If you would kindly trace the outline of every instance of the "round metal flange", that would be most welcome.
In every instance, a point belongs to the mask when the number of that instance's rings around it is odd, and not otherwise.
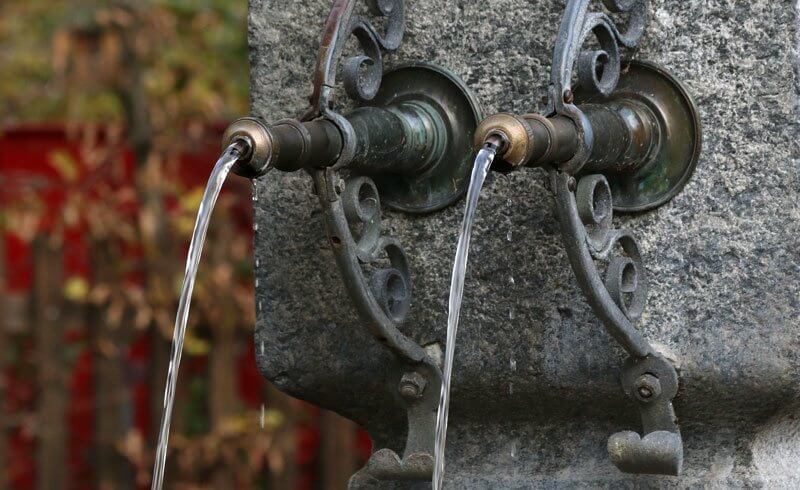
[[[417,62],[398,66],[385,73],[379,92],[368,105],[382,107],[416,101],[424,102],[438,112],[445,126],[446,144],[441,157],[418,175],[382,174],[372,176],[380,192],[381,200],[391,208],[410,213],[425,213],[439,210],[453,203],[465,194],[470,178],[474,156],[472,146],[475,129],[482,118],[482,113],[478,100],[463,81],[448,70],[429,63]]]
[[[608,97],[594,95],[590,96],[577,88],[575,95],[577,103],[598,103],[618,99],[637,100],[647,105],[655,114],[661,133],[660,149],[651,160],[631,171],[606,173],[612,192],[615,211],[623,212],[639,212],[657,208],[679,194],[694,172],[701,152],[702,136],[700,117],[695,104],[685,87],[663,68],[653,63],[638,61],[629,61],[624,67],[616,90]]]

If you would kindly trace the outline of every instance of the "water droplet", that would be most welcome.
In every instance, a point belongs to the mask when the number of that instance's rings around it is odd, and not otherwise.
[[[511,358],[513,359],[510,359],[510,368],[512,371],[516,371],[517,367],[517,363],[515,359]]]
[[[258,223],[254,223],[253,228],[254,231],[257,232],[259,228],[259,227]]]
[[[265,406],[262,402],[261,408],[260,419],[260,426],[262,430],[265,428],[265,423],[266,415],[265,410]]]
[[[512,232],[513,231],[509,230],[506,235],[507,241],[511,242],[512,240]]]
[[[516,316],[516,314],[514,310],[512,309],[510,310],[509,311],[509,320],[514,320]]]
[[[508,389],[508,393],[509,395],[513,395],[513,383],[509,382]]]
[[[515,280],[512,275],[511,277],[510,275],[509,280],[511,284],[515,284]]]
[[[265,347],[264,342],[261,342],[260,345],[260,352],[262,356],[265,354]]]
[[[262,302],[260,299],[257,304],[257,311],[260,312],[262,311]]]
[[[257,257],[255,260],[255,268],[259,268],[260,264],[260,261]]]
[[[255,288],[258,288],[259,286],[259,279],[257,278],[255,278],[255,280],[254,284]]]
[[[511,457],[514,459],[516,459],[516,449],[517,451],[516,445],[516,441],[513,441],[511,447]]]

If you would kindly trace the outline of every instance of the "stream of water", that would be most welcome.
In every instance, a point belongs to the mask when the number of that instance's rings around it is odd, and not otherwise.
[[[458,328],[471,235],[480,192],[496,153],[496,149],[491,146],[485,146],[478,154],[475,160],[467,196],[467,202],[458,242],[451,281],[449,301],[446,347],[444,366],[436,428],[435,457],[433,480],[433,489],[438,490],[442,488],[445,462],[444,458],[450,397],[450,382],[454,358],[456,338]]]
[[[235,142],[225,150],[213,169],[200,205],[190,245],[174,329],[169,368],[166,383],[163,412],[161,421],[151,490],[161,490],[163,484],[168,445],[171,418],[179,369],[183,347],[192,293],[201,256],[213,209],[227,175],[241,154]]]

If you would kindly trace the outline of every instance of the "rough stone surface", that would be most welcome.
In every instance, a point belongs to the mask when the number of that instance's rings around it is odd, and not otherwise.
[[[643,247],[651,284],[648,306],[639,327],[679,368],[681,387],[675,402],[685,444],[685,471],[681,478],[624,475],[615,469],[606,454],[606,437],[619,430],[640,430],[637,412],[622,394],[617,379],[625,354],[606,334],[579,291],[567,261],[542,173],[534,169],[490,177],[478,212],[457,349],[447,454],[448,488],[767,486],[800,486],[798,400],[800,301],[797,122],[796,97],[795,7],[791,1],[652,0],[648,31],[635,57],[660,63],[685,82],[700,108],[705,133],[703,157],[693,180],[675,200],[654,212],[615,220],[636,230]],[[397,374],[391,356],[366,334],[344,292],[324,232],[320,212],[307,174],[271,174],[256,183],[257,349],[261,372],[288,393],[344,414],[371,430],[378,447],[403,448],[404,414],[394,407]],[[556,0],[408,0],[408,29],[404,45],[386,61],[426,60],[448,67],[467,81],[481,99],[487,114],[498,110],[526,112],[538,109],[547,84],[553,40],[565,2]],[[251,0],[250,28],[253,112],[270,120],[299,114],[305,109],[319,36],[331,0]],[[463,205],[421,218],[384,212],[384,228],[397,235],[411,256],[415,293],[412,313],[403,331],[421,344],[444,342],[449,276]]]

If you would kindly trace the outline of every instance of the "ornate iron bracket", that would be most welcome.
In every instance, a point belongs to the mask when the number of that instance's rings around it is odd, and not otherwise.
[[[408,257],[399,241],[381,231],[381,200],[393,209],[414,213],[432,212],[453,203],[466,191],[470,170],[472,136],[481,116],[478,103],[463,82],[444,69],[423,62],[404,65],[384,72],[383,51],[397,50],[403,38],[405,22],[404,0],[366,0],[373,15],[385,17],[385,34],[381,35],[369,20],[355,13],[357,0],[336,0],[325,25],[318,55],[310,106],[300,121],[286,120],[269,125],[253,117],[234,122],[223,139],[226,145],[238,139],[246,142],[249,150],[233,170],[242,176],[257,177],[273,167],[286,171],[305,170],[311,174],[323,213],[329,242],[346,289],[365,328],[398,358],[397,397],[408,415],[407,443],[402,458],[387,448],[376,451],[366,466],[351,479],[351,488],[370,485],[377,480],[430,480],[433,470],[434,429],[442,374],[435,356],[401,332],[400,327],[411,309],[412,283]],[[336,108],[336,74],[341,69],[345,92],[359,107],[344,117]],[[354,35],[362,53],[341,61],[347,41]]]
[[[588,11],[590,0],[570,0],[567,5],[555,46],[551,76],[550,97],[552,113],[570,118],[577,128],[579,146],[573,157],[548,171],[568,255],[579,284],[593,309],[608,331],[631,356],[623,369],[622,384],[626,394],[638,402],[643,421],[644,437],[632,432],[617,433],[609,439],[608,448],[611,459],[620,470],[633,473],[679,474],[682,466],[683,446],[671,401],[677,393],[678,379],[674,366],[658,354],[631,323],[640,318],[646,302],[647,280],[638,242],[629,230],[612,230],[613,209],[612,190],[605,176],[601,174],[584,175],[577,183],[573,176],[582,170],[591,157],[594,139],[588,118],[575,103],[571,85],[573,71],[576,67],[580,86],[591,97],[609,98],[618,86],[622,65],[619,45],[634,48],[644,32],[649,0],[602,0],[611,12],[629,14],[627,31],[622,32],[606,14]],[[580,51],[591,34],[599,44],[600,50]],[[607,261],[605,280],[601,279],[593,260]],[[684,179],[673,192],[677,193],[683,187]],[[687,167],[694,169],[695,157]]]
[[[371,0],[367,2],[374,14],[386,17],[386,35],[382,37],[369,21],[354,13],[357,2],[353,0],[336,0],[326,22],[318,54],[311,105],[300,121],[327,120],[338,129],[342,139],[341,151],[331,166],[309,169],[324,216],[328,238],[345,287],[357,310],[362,323],[378,341],[392,351],[404,366],[407,376],[414,374],[422,380],[418,396],[401,397],[408,413],[409,427],[405,452],[402,458],[389,449],[382,449],[375,452],[366,466],[351,479],[350,488],[360,488],[373,479],[428,478],[432,471],[433,438],[425,445],[425,434],[418,429],[435,421],[435,404],[419,410],[431,396],[423,396],[435,390],[441,379],[439,367],[423,348],[402,333],[398,327],[405,319],[410,308],[412,289],[411,274],[407,256],[398,240],[381,233],[381,206],[378,188],[371,178],[355,174],[343,177],[341,173],[356,157],[358,137],[352,123],[335,109],[336,74],[345,44],[351,36],[355,36],[363,53],[349,58],[342,63],[343,85],[348,96],[359,104],[375,99],[380,87],[383,75],[382,50],[396,50],[402,41],[404,30],[404,2],[400,0],[383,1]],[[364,270],[365,266],[373,269],[368,278]]]
[[[337,0],[326,23],[317,62],[311,106],[303,121],[322,117],[334,123],[343,135],[344,146],[338,160],[332,167],[313,171],[314,182],[324,214],[327,232],[333,253],[345,285],[362,321],[376,339],[392,351],[405,366],[406,376],[417,375],[419,379],[416,393],[401,397],[406,406],[408,425],[406,446],[402,459],[393,451],[385,448],[374,452],[366,466],[351,478],[349,488],[367,488],[374,480],[429,479],[433,470],[433,432],[427,429],[434,426],[436,409],[435,395],[441,382],[441,369],[422,347],[403,334],[398,327],[404,320],[410,308],[412,289],[411,275],[406,254],[398,240],[381,234],[381,207],[378,189],[373,180],[364,176],[354,176],[343,180],[339,171],[353,160],[357,138],[352,124],[335,110],[333,102],[336,71],[345,43],[351,35],[355,35],[364,54],[349,58],[342,65],[343,83],[348,97],[360,103],[374,99],[380,87],[383,74],[382,50],[396,50],[403,39],[405,21],[403,0],[367,0],[373,13],[387,17],[386,37],[382,37],[368,20],[354,14],[356,0]],[[373,271],[369,281],[365,276],[363,266],[378,263],[383,259],[388,259],[388,266]]]
[[[672,404],[678,388],[678,376],[672,364],[658,354],[631,323],[641,317],[646,302],[647,281],[638,242],[630,231],[611,229],[613,216],[612,190],[605,176],[598,174],[584,175],[578,183],[573,176],[582,170],[590,159],[595,141],[586,115],[574,104],[575,98],[571,88],[573,69],[577,68],[580,87],[590,97],[608,98],[613,94],[619,83],[622,66],[619,44],[629,48],[635,47],[644,32],[649,0],[603,0],[604,5],[613,12],[629,14],[628,29],[623,33],[606,14],[587,11],[591,0],[570,0],[566,8],[554,50],[550,90],[551,113],[570,118],[577,128],[579,146],[573,157],[549,172],[567,252],[578,282],[592,307],[609,332],[631,356],[623,367],[622,383],[625,393],[637,402],[642,416],[644,438],[633,432],[616,433],[609,439],[608,449],[611,459],[620,470],[631,473],[679,474],[683,463],[683,445]],[[600,45],[600,50],[580,51],[591,34]],[[593,260],[607,261],[605,280],[601,279]],[[670,197],[679,191],[685,181],[670,189]],[[689,166],[693,170],[695,158]]]
[[[480,147],[491,137],[502,139],[495,170],[509,171],[524,165],[548,169],[549,186],[554,196],[565,246],[576,278],[595,313],[611,336],[631,355],[622,372],[623,391],[636,402],[642,417],[644,437],[628,431],[611,436],[608,447],[612,461],[623,471],[635,473],[679,474],[682,464],[682,441],[672,405],[679,384],[675,368],[655,351],[633,324],[642,314],[646,302],[647,280],[638,242],[631,231],[612,229],[613,211],[642,211],[660,206],[679,193],[692,174],[698,160],[701,142],[700,125],[696,108],[684,87],[661,67],[643,62],[622,62],[620,46],[635,48],[644,31],[649,0],[602,0],[610,12],[628,15],[628,28],[622,32],[606,13],[589,12],[590,0],[568,0],[554,50],[547,115],[520,115],[498,114],[483,121],[476,132],[475,147]],[[591,35],[596,39],[599,49],[586,51],[582,48]],[[605,262],[605,278],[601,277],[595,261]],[[573,92],[572,77],[576,68],[579,85]]]
[[[646,301],[647,282],[638,242],[629,230],[612,230],[613,208],[610,188],[605,177],[599,174],[585,176],[576,185],[575,178],[566,173],[552,168],[549,175],[567,253],[579,284],[593,309],[611,335],[631,355],[623,369],[622,383],[625,393],[637,402],[642,416],[645,437],[632,432],[624,432],[613,435],[609,440],[609,453],[616,466],[624,472],[678,475],[683,464],[682,442],[672,406],[672,400],[677,392],[678,380],[674,367],[657,353],[631,322],[641,317]],[[607,262],[605,279],[601,278],[594,260]]]

